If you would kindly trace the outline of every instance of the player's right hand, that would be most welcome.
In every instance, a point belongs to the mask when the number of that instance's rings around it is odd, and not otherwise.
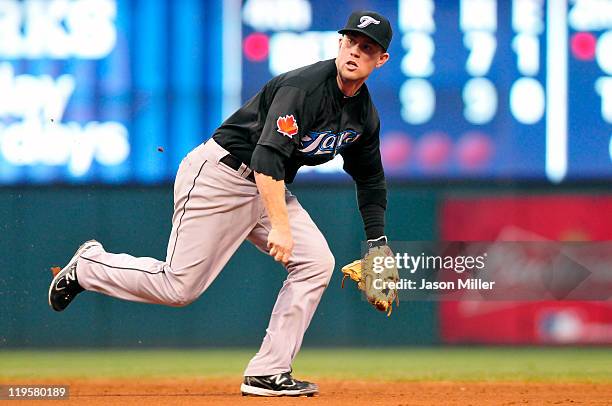
[[[276,261],[281,262],[286,265],[290,259],[294,244],[290,229],[282,230],[272,228],[268,235],[267,246],[269,250],[269,253]]]

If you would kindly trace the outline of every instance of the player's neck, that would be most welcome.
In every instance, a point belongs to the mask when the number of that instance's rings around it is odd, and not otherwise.
[[[344,80],[339,73],[336,76],[337,83],[340,90],[346,97],[351,97],[356,95],[365,81],[365,79],[361,80]]]

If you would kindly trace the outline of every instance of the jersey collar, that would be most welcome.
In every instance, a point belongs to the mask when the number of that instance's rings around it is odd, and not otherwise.
[[[361,86],[356,94],[352,96],[345,96],[342,92],[339,87],[336,79],[337,71],[334,66],[332,75],[328,78],[329,84],[332,88],[332,92],[335,98],[339,103],[344,104],[352,103],[361,100],[368,92],[367,87],[365,83]]]

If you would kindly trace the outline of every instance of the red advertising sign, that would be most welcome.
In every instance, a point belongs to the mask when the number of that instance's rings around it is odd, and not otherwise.
[[[612,196],[549,195],[533,197],[497,197],[449,199],[443,204],[440,214],[441,239],[447,241],[612,241]],[[460,300],[440,303],[441,339],[447,343],[543,344],[565,344],[612,343],[612,301],[543,301],[539,302],[509,301]]]

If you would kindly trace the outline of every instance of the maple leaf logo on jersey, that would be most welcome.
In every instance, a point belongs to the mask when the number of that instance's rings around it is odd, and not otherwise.
[[[298,126],[296,121],[293,115],[286,115],[283,117],[279,116],[277,120],[277,130],[278,132],[291,138],[298,133]]]

